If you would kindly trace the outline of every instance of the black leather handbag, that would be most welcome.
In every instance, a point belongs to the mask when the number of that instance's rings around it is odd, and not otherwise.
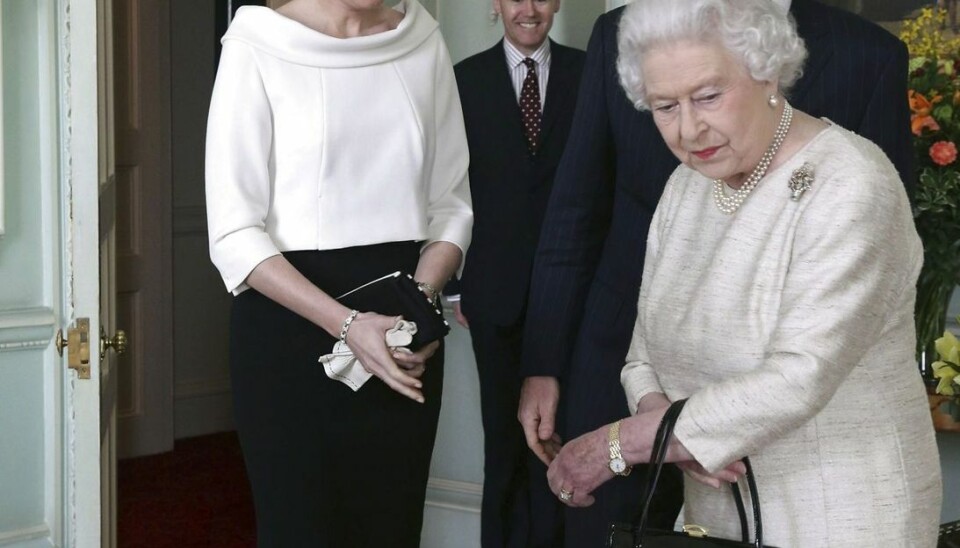
[[[755,533],[755,539],[751,542],[748,537],[747,517],[743,500],[738,484],[730,484],[738,511],[742,538],[738,541],[708,537],[708,529],[695,525],[685,525],[682,531],[665,531],[647,527],[648,512],[659,477],[664,464],[670,437],[686,400],[678,400],[669,407],[660,423],[651,453],[650,464],[647,470],[645,498],[640,517],[632,523],[615,523],[610,525],[606,546],[610,548],[689,548],[734,547],[774,548],[764,544],[762,538],[762,522],[757,488],[752,468],[748,458],[743,459],[746,469],[746,480],[751,498]]]

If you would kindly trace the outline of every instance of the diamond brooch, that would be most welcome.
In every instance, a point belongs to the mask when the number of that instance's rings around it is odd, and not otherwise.
[[[802,166],[793,172],[789,180],[788,185],[791,192],[791,200],[798,201],[805,191],[809,190],[814,180],[814,170],[813,166],[805,162]]]

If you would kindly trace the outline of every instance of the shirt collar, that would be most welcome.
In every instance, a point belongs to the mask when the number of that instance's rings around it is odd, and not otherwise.
[[[523,61],[527,56],[522,53],[504,37],[503,41],[508,67],[515,68],[523,63]],[[540,47],[529,56],[541,67],[548,67],[551,59],[550,40],[546,39]]]

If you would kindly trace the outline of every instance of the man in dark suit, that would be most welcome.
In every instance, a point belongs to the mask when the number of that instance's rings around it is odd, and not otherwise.
[[[649,114],[639,112],[630,104],[620,86],[616,69],[618,23],[623,7],[598,18],[589,45],[573,127],[548,206],[534,268],[524,337],[523,384],[519,414],[531,448],[548,461],[557,429],[557,409],[560,405],[563,438],[572,439],[630,414],[619,379],[635,321],[649,224],[666,181],[678,162],[664,144]],[[794,106],[815,116],[825,117],[876,142],[889,155],[908,187],[913,178],[908,107],[906,97],[907,51],[903,44],[889,33],[857,16],[808,0],[794,0],[789,8],[810,53],[802,76],[789,97]],[[587,509],[567,509],[565,523],[567,548],[601,545],[608,522],[629,520],[640,504],[643,469],[626,477],[615,478],[594,492],[596,503]],[[678,471],[660,485],[654,517],[660,527],[671,528],[683,499]],[[709,349],[704,349],[705,367],[710,362]],[[677,333],[677,345],[683,344],[683,333]]]
[[[454,304],[458,322],[469,326],[479,374],[485,445],[484,481],[481,526],[483,548],[557,546],[562,536],[562,507],[546,486],[546,467],[528,450],[516,414],[519,401],[521,342],[530,276],[540,228],[555,173],[571,125],[585,53],[553,42],[547,37],[561,0],[493,0],[494,13],[503,19],[504,39],[494,46],[463,61],[455,67],[471,158],[469,173],[474,212],[473,236],[459,287],[462,301]]]

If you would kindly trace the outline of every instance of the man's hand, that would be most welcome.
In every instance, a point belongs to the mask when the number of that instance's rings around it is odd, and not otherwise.
[[[462,313],[460,301],[453,302],[453,310],[455,317],[456,321],[464,328],[469,329],[469,323],[467,317]]]
[[[559,382],[555,377],[541,376],[533,376],[525,379],[522,386],[518,414],[518,419],[522,425],[528,446],[536,455],[539,459],[549,466],[560,450],[562,444],[562,440],[555,430],[555,422],[559,396]]]

